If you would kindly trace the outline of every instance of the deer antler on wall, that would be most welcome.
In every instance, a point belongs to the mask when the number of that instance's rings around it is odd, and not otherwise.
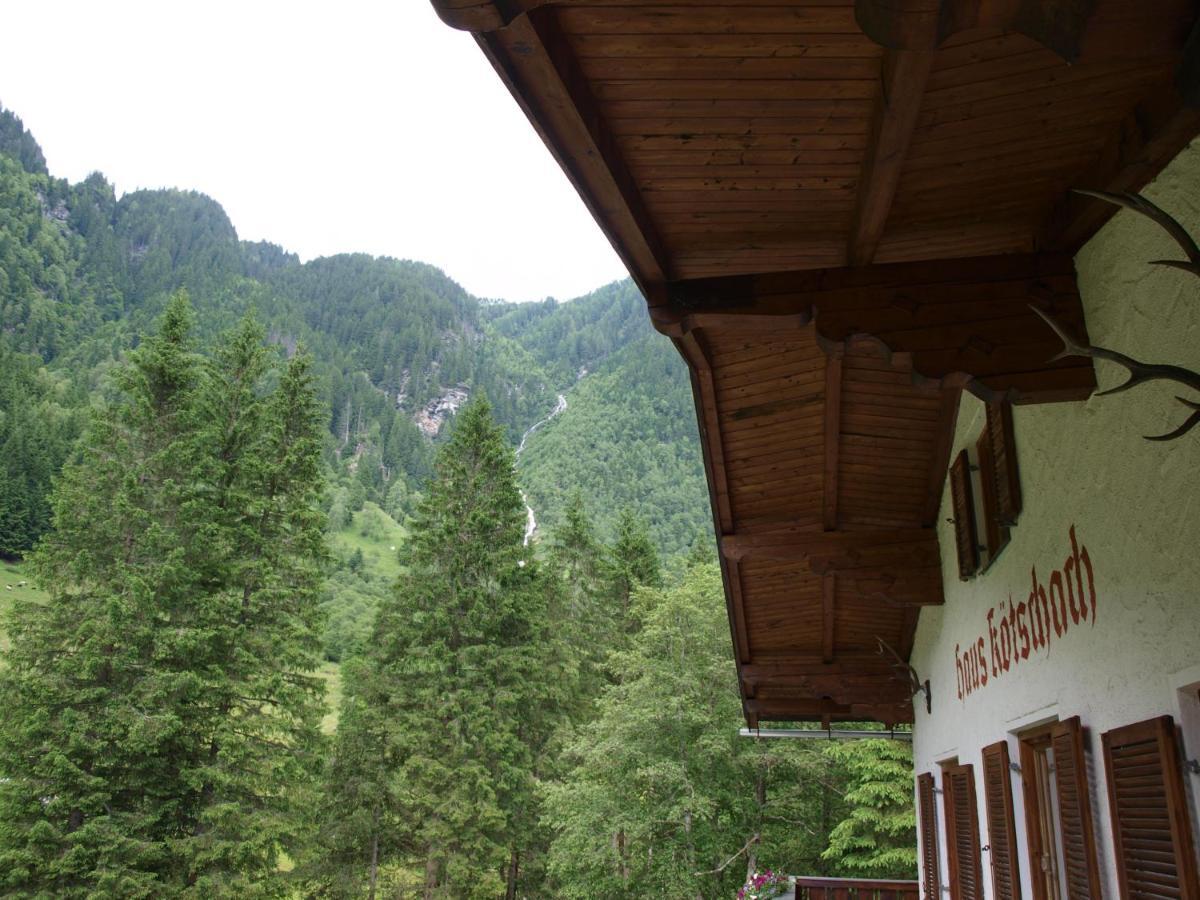
[[[1051,327],[1064,344],[1064,349],[1051,360],[1075,356],[1106,360],[1121,366],[1130,373],[1126,381],[1112,388],[1097,392],[1095,396],[1103,396],[1122,392],[1149,381],[1169,381],[1184,385],[1200,394],[1200,373],[1174,365],[1144,363],[1117,351],[1076,342],[1054,318],[1034,306],[1030,307]],[[1176,268],[1200,277],[1200,248],[1179,222],[1150,201],[1138,194],[1080,190],[1076,192],[1097,198],[1141,214],[1158,224],[1183,250],[1188,260],[1154,260],[1150,264]],[[1200,423],[1200,402],[1176,396],[1179,403],[1193,411],[1184,423],[1174,430],[1165,434],[1144,437],[1152,441],[1167,441],[1181,437]]]
[[[881,637],[875,636],[879,646],[878,655],[885,656],[885,650],[896,660],[892,664],[892,668],[898,671],[901,678],[907,678],[912,695],[920,693],[924,694],[926,703],[927,713],[931,713],[931,696],[930,681],[927,679],[922,682],[913,666],[901,657],[899,653]]]

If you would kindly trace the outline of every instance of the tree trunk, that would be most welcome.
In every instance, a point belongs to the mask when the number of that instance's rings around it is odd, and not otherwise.
[[[516,900],[516,895],[519,867],[519,852],[514,848],[511,853],[510,862],[508,869],[507,878],[506,900]]]
[[[423,896],[423,900],[433,900],[438,884],[439,863],[435,855],[434,849],[431,845],[428,850],[425,868],[425,876]]]
[[[378,860],[379,840],[377,828],[378,816],[377,811],[373,816],[373,830],[371,844],[371,856],[369,872],[369,885],[368,900],[375,900],[376,894],[378,867]]]

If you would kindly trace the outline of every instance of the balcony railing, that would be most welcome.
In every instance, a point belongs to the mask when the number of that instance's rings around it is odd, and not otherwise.
[[[919,885],[917,881],[803,877],[797,877],[795,881],[795,900],[920,900]]]

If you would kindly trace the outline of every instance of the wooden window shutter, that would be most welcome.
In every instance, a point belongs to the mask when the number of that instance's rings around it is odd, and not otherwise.
[[[960,578],[965,580],[974,574],[979,566],[978,541],[975,522],[970,470],[967,452],[964,448],[959,454],[950,470],[950,480],[953,516]]]
[[[1102,739],[1121,897],[1174,897],[1193,900],[1200,897],[1189,815],[1173,718],[1165,716],[1105,732]]]
[[[982,752],[985,796],[988,818],[988,838],[992,871],[993,893],[994,900],[1020,900],[1021,891],[1011,784],[1009,748],[1005,740],[984,748]]]
[[[983,474],[981,480],[984,529],[984,544],[987,548],[989,565],[999,552],[1010,540],[1010,532],[1008,527],[1001,524],[998,504],[996,479],[989,474],[995,471],[990,427],[985,427],[976,445],[980,469]]]
[[[1084,751],[1082,730],[1077,716],[1055,725],[1051,732],[1051,746],[1054,754],[1055,780],[1059,808],[1060,832],[1068,900],[1097,900],[1101,898],[1093,829],[1086,758]]]
[[[1001,527],[1014,525],[1021,511],[1022,501],[1014,435],[1012,407],[1010,402],[999,401],[986,404],[986,433],[989,438],[991,453],[990,466],[984,469],[981,462],[984,480],[991,480],[995,490],[997,522]]]
[[[940,900],[940,885],[939,856],[934,777],[929,773],[922,773],[917,780],[919,826],[921,839],[921,859],[923,900]]]
[[[945,768],[943,780],[945,813],[952,900],[983,900],[982,867],[974,776],[972,765],[958,765]]]

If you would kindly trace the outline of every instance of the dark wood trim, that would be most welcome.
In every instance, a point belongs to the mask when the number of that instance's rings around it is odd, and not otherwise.
[[[835,573],[831,571],[824,574],[822,581],[822,656],[825,662],[833,663],[835,652],[835,636],[837,577]]]
[[[863,266],[872,262],[884,231],[912,139],[934,59],[933,50],[888,50],[881,63],[880,88],[873,116],[868,146],[859,180],[856,211],[847,248],[847,263],[852,266]]]
[[[1106,144],[1090,168],[1074,180],[1072,187],[1115,192],[1137,192],[1146,185],[1200,133],[1200,110],[1187,106],[1175,85],[1165,83],[1159,91],[1149,93],[1122,123],[1116,136]],[[1078,251],[1117,211],[1118,207],[1097,199],[1066,191],[1058,201],[1045,221],[1036,246],[1050,250]]]
[[[841,352],[830,353],[826,360],[825,382],[824,433],[823,516],[824,528],[828,531],[837,530],[838,523],[839,460],[841,441],[842,373],[843,364]]]

